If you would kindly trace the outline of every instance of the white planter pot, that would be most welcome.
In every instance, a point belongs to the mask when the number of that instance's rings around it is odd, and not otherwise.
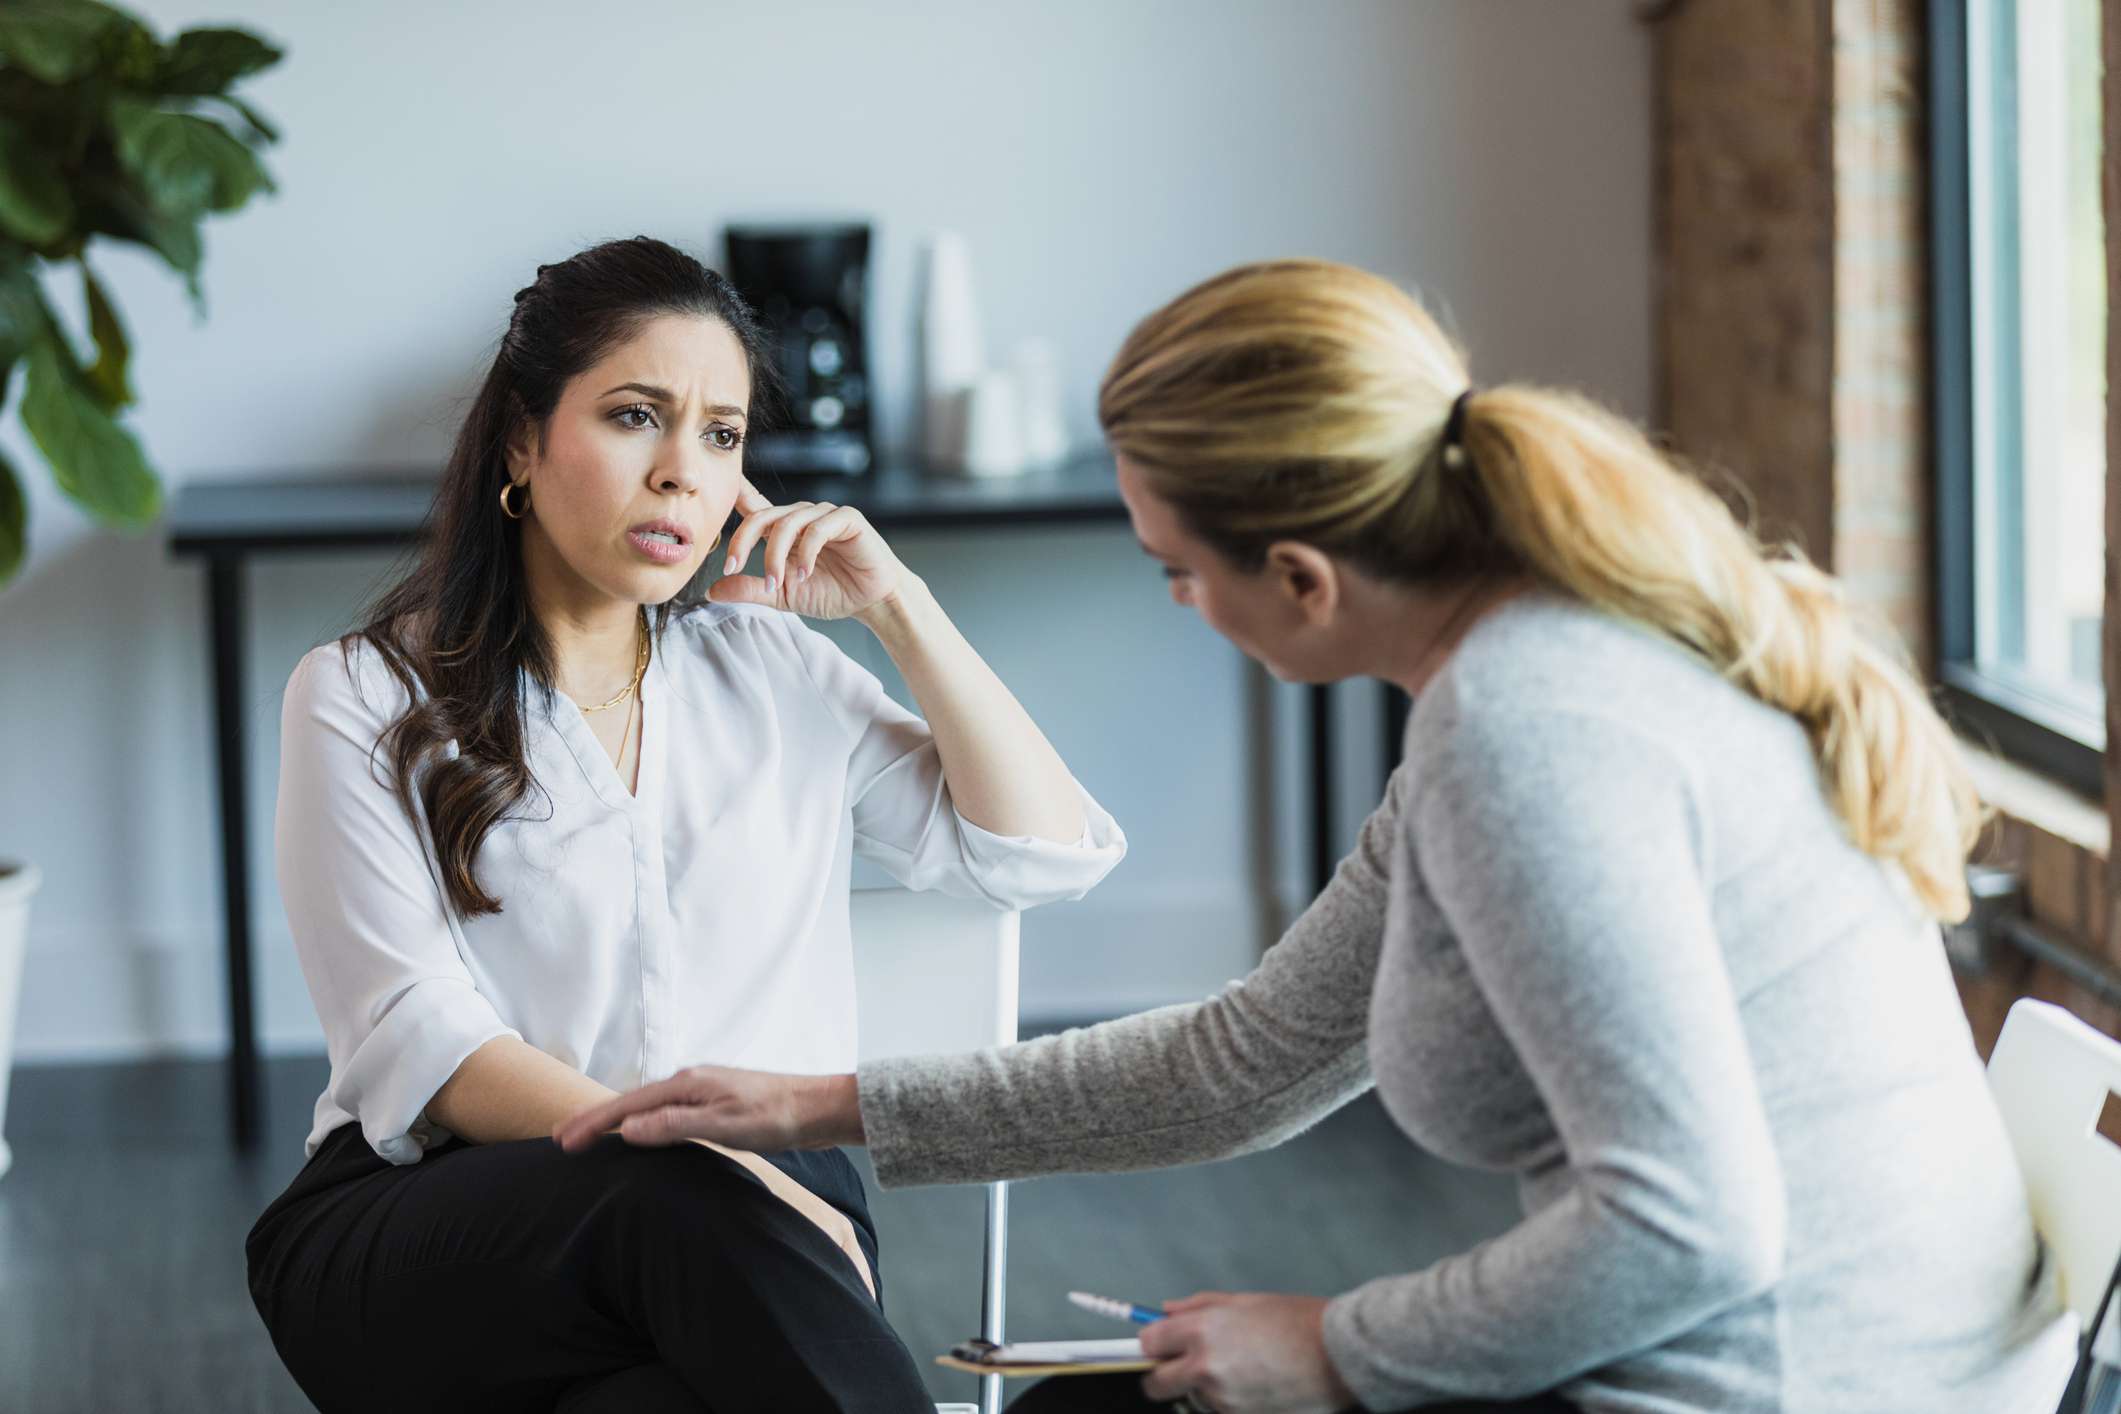
[[[0,1177],[11,1167],[12,1155],[3,1135],[22,974],[27,942],[29,903],[41,884],[41,872],[36,865],[0,858]]]

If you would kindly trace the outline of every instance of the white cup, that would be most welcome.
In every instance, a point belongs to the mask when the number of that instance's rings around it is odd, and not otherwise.
[[[1015,377],[1006,370],[987,369],[965,394],[961,464],[964,474],[976,477],[1008,477],[1027,471],[1023,433],[1021,402]]]
[[[1042,338],[1027,338],[1016,345],[1009,365],[1018,382],[1019,409],[1025,462],[1032,468],[1043,469],[1059,465],[1066,457],[1067,441],[1056,352],[1051,342]]]

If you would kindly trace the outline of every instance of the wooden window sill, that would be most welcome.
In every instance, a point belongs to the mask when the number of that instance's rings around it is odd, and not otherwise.
[[[1962,746],[1981,796],[2003,814],[2070,843],[2104,861],[2110,847],[2110,822],[2101,803],[2029,768],[1994,753],[1979,744],[1962,738]]]

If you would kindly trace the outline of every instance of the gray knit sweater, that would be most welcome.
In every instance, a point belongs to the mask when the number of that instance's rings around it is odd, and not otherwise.
[[[860,1103],[880,1181],[888,1186],[1159,1166],[1223,1158],[1281,1142],[1372,1086],[1409,1138],[1448,1159],[1517,1174],[1526,1217],[1506,1234],[1419,1271],[1383,1275],[1332,1300],[1324,1325],[1330,1360],[1369,1409],[1402,1409],[1455,1398],[1511,1398],[1554,1387],[1596,1414],[1998,1414],[2053,1408],[2071,1357],[2067,1324],[1933,927],[1912,905],[1904,881],[1847,842],[1799,725],[1731,686],[1664,639],[1551,595],[1524,595],[1481,620],[1415,704],[1402,765],[1329,887],[1250,974],[1210,998],[973,1056],[886,1061],[860,1070]]]

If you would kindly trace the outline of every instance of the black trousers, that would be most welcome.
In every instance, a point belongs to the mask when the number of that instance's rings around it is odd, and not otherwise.
[[[695,1144],[636,1149],[613,1135],[574,1155],[545,1139],[478,1145],[452,1139],[406,1167],[381,1160],[352,1123],[337,1129],[254,1225],[246,1243],[250,1291],[283,1362],[323,1414],[487,1414],[751,1414],[761,1411],[933,1414],[918,1369],[843,1251],[736,1162]],[[857,1172],[837,1150],[764,1156],[850,1217],[881,1288],[874,1232]]]
[[[1151,1414],[1168,1414],[1174,1405],[1151,1401],[1141,1391],[1142,1374],[1065,1376],[1045,1379],[1009,1404],[1004,1414]],[[1504,1403],[1468,1402],[1424,1406],[1424,1414],[1581,1414],[1580,1408],[1549,1394],[1531,1400]]]

